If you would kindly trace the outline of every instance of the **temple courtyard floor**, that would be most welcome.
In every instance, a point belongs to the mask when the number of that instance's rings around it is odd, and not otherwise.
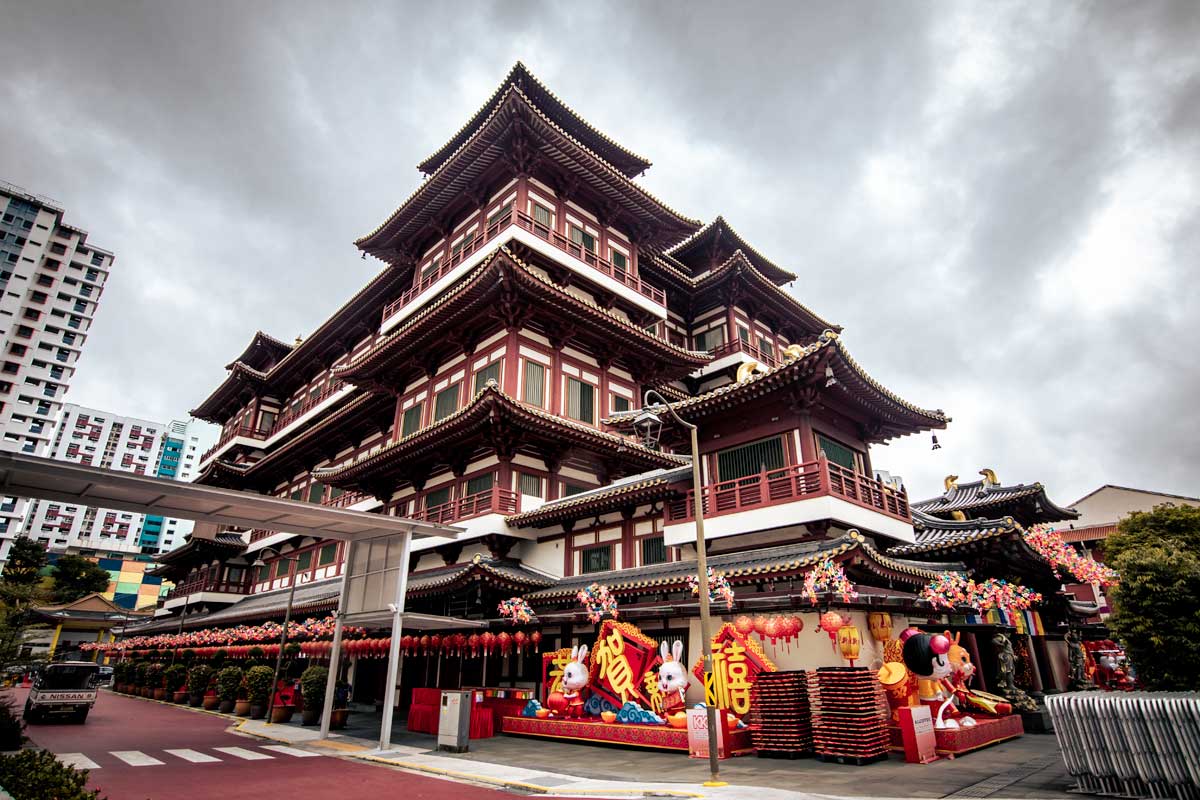
[[[409,733],[396,723],[391,748],[378,751],[379,714],[356,709],[349,727],[322,743],[316,730],[293,723],[277,725],[104,692],[86,725],[36,725],[27,732],[34,744],[91,770],[90,782],[112,800],[178,797],[227,797],[232,789],[245,796],[261,791],[292,800],[403,791],[407,798],[487,798],[513,794],[588,797],[666,796],[766,800],[795,800],[814,797],[927,798],[1075,798],[1054,735],[1028,735],[956,758],[927,765],[908,765],[898,757],[862,767],[822,763],[813,759],[781,760],[745,756],[720,762],[725,788],[703,787],[708,763],[682,754],[503,736],[471,741],[467,754],[437,752],[435,737]]]

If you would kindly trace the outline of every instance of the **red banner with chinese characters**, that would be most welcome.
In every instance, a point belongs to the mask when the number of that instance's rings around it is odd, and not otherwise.
[[[711,681],[704,679],[703,658],[698,659],[692,673],[704,684],[708,701],[717,707],[725,709],[740,717],[750,710],[750,689],[760,672],[773,672],[778,669],[767,657],[757,642],[740,632],[730,623],[725,623],[717,634],[712,637],[713,675]]]
[[[657,651],[657,642],[629,623],[606,619],[601,625],[599,635],[590,655],[591,668],[590,677],[591,690],[619,709],[627,701],[634,701],[644,708],[652,707],[644,689],[644,675],[653,669],[659,658]]]
[[[562,688],[561,683],[564,667],[572,661],[571,648],[563,648],[558,650],[542,653],[542,681],[543,691],[542,704],[546,703],[550,694],[554,692],[561,692]]]

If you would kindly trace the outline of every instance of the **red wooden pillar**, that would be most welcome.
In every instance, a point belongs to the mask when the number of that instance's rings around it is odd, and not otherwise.
[[[554,346],[552,351],[551,378],[552,382],[549,395],[549,406],[547,410],[554,414],[565,416],[564,409],[560,408],[562,391],[563,377],[561,352],[562,346]]]
[[[518,399],[518,390],[520,364],[519,347],[519,331],[515,328],[509,330],[507,335],[503,373],[503,382],[502,389],[509,397]]]
[[[811,421],[811,414],[805,411],[798,414],[800,445],[800,459],[803,464],[817,459],[817,455],[814,434]]]

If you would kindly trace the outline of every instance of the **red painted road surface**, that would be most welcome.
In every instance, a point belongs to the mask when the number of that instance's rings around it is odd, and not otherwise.
[[[275,743],[228,733],[228,719],[102,692],[85,725],[53,723],[28,726],[26,734],[41,747],[69,760],[81,757],[99,766],[90,771],[90,784],[110,800],[198,800],[255,797],[307,800],[311,798],[388,797],[402,792],[406,800],[453,798],[465,800],[497,800],[513,796],[504,792],[325,755],[307,757],[271,749]],[[23,706],[26,692],[18,691],[16,699]],[[231,753],[217,748],[237,748]]]

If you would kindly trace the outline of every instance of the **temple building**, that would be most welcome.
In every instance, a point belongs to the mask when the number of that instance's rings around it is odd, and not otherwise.
[[[543,652],[595,637],[575,594],[594,582],[609,587],[626,618],[654,638],[683,640],[690,665],[701,652],[696,599],[686,582],[696,571],[695,507],[703,503],[709,562],[736,590],[736,606],[714,605],[722,616],[786,611],[806,621],[801,644],[772,654],[783,665],[801,669],[844,663],[817,624],[818,613],[835,605],[865,631],[869,611],[890,611],[897,633],[910,623],[945,620],[919,597],[920,589],[946,570],[1018,575],[1055,595],[1053,573],[1021,547],[1016,527],[1071,516],[1048,500],[1041,486],[956,485],[928,503],[911,504],[903,485],[876,479],[872,446],[948,425],[947,413],[909,402],[873,378],[852,356],[841,328],[800,303],[784,286],[797,277],[756,250],[721,216],[706,225],[669,207],[635,181],[651,164],[594,129],[518,63],[470,121],[419,167],[427,178],[374,230],[356,242],[361,251],[385,263],[382,271],[304,339],[289,344],[258,331],[228,367],[225,379],[191,413],[223,428],[218,442],[201,460],[198,482],[451,525],[467,532],[457,541],[430,539],[414,543],[408,588],[410,610],[496,623],[498,601],[520,595],[536,611]],[[176,585],[144,634],[282,617],[291,585],[298,614],[328,613],[337,604],[344,546],[284,532],[197,530],[187,545],[161,557],[160,573]],[[452,675],[413,657],[402,666],[404,686],[531,684],[540,680],[539,655],[465,660]],[[631,424],[650,388],[698,430],[703,486],[692,485],[687,432],[665,425],[657,441],[647,441]],[[857,589],[853,598],[805,594],[805,574],[826,562],[840,566]],[[382,663],[358,660],[355,691],[368,698],[383,685]],[[881,657],[881,645],[864,640],[864,664]]]

